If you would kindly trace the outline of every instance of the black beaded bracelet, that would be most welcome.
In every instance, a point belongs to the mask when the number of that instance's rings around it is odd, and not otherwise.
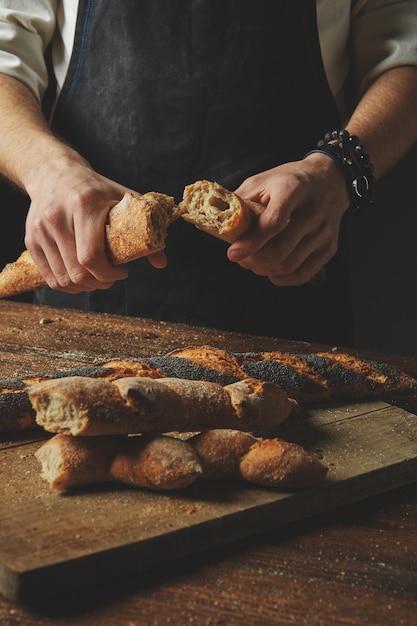
[[[349,132],[343,129],[330,131],[325,134],[324,138],[319,141],[316,149],[312,150],[305,155],[305,157],[313,153],[322,153],[332,158],[341,171],[346,181],[350,199],[350,212],[356,212],[367,207],[373,202],[375,190],[375,180],[373,174],[374,168],[366,151],[364,145],[360,143],[357,137],[349,134]]]

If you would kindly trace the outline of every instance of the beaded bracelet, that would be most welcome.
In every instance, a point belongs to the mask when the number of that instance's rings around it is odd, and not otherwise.
[[[325,134],[324,138],[319,141],[316,149],[312,150],[305,155],[305,157],[313,153],[322,153],[332,158],[341,171],[346,181],[350,199],[350,203],[349,212],[356,212],[367,207],[373,202],[375,190],[375,180],[373,174],[374,168],[367,153],[363,144],[360,144],[358,138],[347,131],[343,129],[330,131]]]

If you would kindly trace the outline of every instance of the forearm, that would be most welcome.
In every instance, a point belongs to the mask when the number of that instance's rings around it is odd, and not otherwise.
[[[0,132],[0,173],[18,187],[29,194],[32,186],[41,173],[42,168],[47,168],[63,160],[80,159],[79,155],[53,135],[44,117],[39,103],[31,91],[24,85],[17,80],[4,74],[0,74]]]
[[[405,154],[417,141],[417,67],[408,66],[395,68],[381,75],[363,96],[347,124],[346,128],[352,135],[356,135],[365,146],[375,168],[375,176],[377,180],[384,176]]]

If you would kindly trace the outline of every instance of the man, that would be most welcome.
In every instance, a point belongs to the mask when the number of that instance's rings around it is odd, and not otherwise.
[[[344,128],[365,146],[378,180],[393,167],[417,140],[416,2],[373,0],[357,2],[305,2],[199,1],[79,1],[77,16],[70,14],[74,3],[42,0],[35,11],[28,1],[0,1],[2,48],[0,170],[30,197],[25,243],[53,292],[40,294],[40,302],[84,307],[249,332],[348,345],[352,342],[352,325],[342,225],[351,201],[342,166],[327,154],[311,152],[327,130]],[[105,256],[103,227],[108,211],[128,189],[162,191],[180,199],[183,186],[200,178],[212,179],[265,205],[265,211],[251,231],[230,248],[182,222],[173,223],[165,252],[125,267],[112,267]],[[51,63],[58,86],[58,102],[52,97],[51,132],[38,104],[48,84],[43,56],[52,41]],[[317,287],[308,282],[326,265],[326,280]],[[349,107],[353,94],[357,104]]]

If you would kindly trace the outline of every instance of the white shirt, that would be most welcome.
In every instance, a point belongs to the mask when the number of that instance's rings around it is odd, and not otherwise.
[[[319,36],[324,66],[331,90],[342,112],[344,107],[343,98],[343,86],[354,59],[355,75],[359,95],[383,72],[399,65],[417,65],[417,0],[316,0]],[[78,0],[0,0],[0,71],[21,80],[41,99],[47,85],[47,72],[44,61],[44,53],[49,43],[53,41],[53,62],[59,90],[64,82],[72,50],[76,20]]]

